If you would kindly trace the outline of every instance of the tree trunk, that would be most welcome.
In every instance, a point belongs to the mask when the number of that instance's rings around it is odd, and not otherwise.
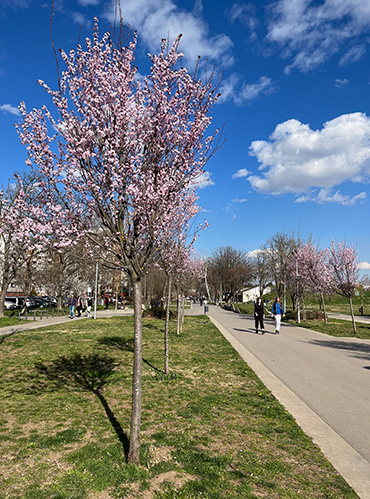
[[[141,280],[137,277],[132,279],[134,304],[134,362],[133,369],[132,392],[132,407],[130,433],[130,441],[128,457],[128,462],[139,465],[140,443],[140,430],[141,422],[142,400],[142,347],[143,343],[142,336],[142,299]]]
[[[355,320],[354,316],[352,300],[352,295],[349,295],[350,308],[352,320],[353,329],[353,333],[355,334],[357,333]]]
[[[59,257],[58,266],[58,272],[57,293],[57,309],[58,311],[62,311],[62,305],[63,289],[65,269],[64,261],[63,257],[59,252],[57,255],[58,259]]]
[[[164,342],[164,370],[166,375],[169,375],[169,324],[170,312],[171,294],[171,290],[172,278],[171,273],[168,277],[167,290],[166,313],[165,321]]]
[[[304,296],[301,296],[301,300],[303,309],[303,321],[306,321],[307,317],[306,316],[306,312],[305,303],[303,297]]]
[[[182,310],[181,323],[181,327],[184,323],[185,311],[185,297],[186,296],[182,295]],[[182,333],[182,328],[181,331]]]
[[[321,297],[323,309],[324,315],[325,324],[327,325],[328,321],[327,319],[327,315],[325,305],[324,297],[323,293],[321,293]]]
[[[24,289],[23,288],[24,302],[23,307],[20,313],[22,314],[26,312],[27,308],[26,303],[27,298],[29,295],[31,290],[32,278],[32,259],[33,255],[32,250],[29,255],[27,257],[25,262],[26,266],[25,272]]]
[[[209,302],[211,299],[210,292],[207,279],[207,268],[205,264],[204,269],[204,274],[205,284],[208,298]]]
[[[3,269],[2,282],[0,294],[0,317],[4,317],[4,303],[6,298],[6,294],[9,286],[10,278],[10,272],[9,267],[5,261],[5,263]]]
[[[180,292],[178,292],[177,297],[177,335],[180,335],[181,325],[181,299]]]

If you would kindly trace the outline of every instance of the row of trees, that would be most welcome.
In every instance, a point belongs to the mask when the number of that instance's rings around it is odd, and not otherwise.
[[[352,298],[359,283],[359,277],[357,255],[355,248],[343,242],[333,240],[331,245],[327,248],[320,250],[310,240],[305,242],[300,239],[285,233],[276,233],[258,250],[248,256],[243,250],[236,250],[230,247],[219,247],[206,262],[205,271],[207,293],[210,299],[224,298],[228,301],[234,301],[239,291],[246,286],[257,286],[261,297],[267,287],[272,285],[278,295],[282,297],[289,295],[294,312],[301,303],[305,316],[305,299],[309,296],[318,295],[321,301],[326,324],[327,320],[324,297],[337,292],[349,300],[354,333],[356,333],[356,327],[353,310]]]
[[[25,255],[26,260],[49,247],[59,261],[58,275],[63,280],[70,250],[75,256],[82,247],[86,261],[100,261],[107,268],[125,272],[129,279],[133,295],[134,313],[134,349],[129,462],[139,463],[142,386],[142,294],[144,281],[153,264],[160,266],[167,276],[168,297],[173,283],[183,289],[190,273],[197,272],[191,248],[202,226],[192,228],[192,220],[199,211],[194,186],[204,171],[204,165],[217,148],[215,141],[218,130],[207,136],[206,131],[211,123],[211,110],[218,97],[213,84],[213,75],[200,78],[197,67],[193,74],[179,64],[182,55],[179,51],[180,36],[172,45],[163,39],[160,54],[150,56],[151,69],[147,78],[139,75],[135,62],[137,34],[124,30],[116,37],[106,33],[100,38],[96,19],[93,38],[87,39],[85,49],[81,45],[68,53],[60,52],[64,69],[58,79],[58,89],[54,90],[39,80],[55,107],[52,111],[45,107],[28,111],[24,103],[19,107],[24,121],[17,127],[21,141],[27,148],[31,182],[26,186],[19,176],[11,191],[2,193],[2,211],[10,214],[9,220],[1,216],[0,236]],[[4,248],[3,298],[11,275],[6,269],[13,261]],[[168,336],[164,343],[168,350]]]
[[[96,19],[93,38],[68,53],[60,52],[65,71],[59,72],[58,89],[54,90],[39,80],[54,105],[53,112],[45,106],[28,111],[24,103],[19,107],[24,121],[17,127],[21,141],[27,149],[29,173],[25,176],[17,176],[13,185],[2,192],[0,198],[3,269],[1,300],[5,297],[7,287],[19,268],[25,268],[25,295],[30,291],[32,267],[30,263],[40,254],[48,254],[61,287],[68,272],[86,262],[99,262],[111,271],[127,273],[133,294],[134,314],[134,349],[129,462],[139,463],[142,386],[142,313],[143,289],[148,272],[156,265],[165,273],[168,300],[173,284],[184,292],[189,276],[199,275],[199,266],[191,250],[197,235],[205,226],[192,227],[192,221],[199,211],[194,185],[204,171],[204,166],[220,144],[215,142],[218,130],[207,136],[206,131],[211,123],[211,110],[218,97],[212,75],[200,79],[198,66],[193,74],[179,64],[182,55],[179,51],[180,37],[171,45],[163,39],[160,53],[150,57],[151,69],[147,77],[139,76],[135,62],[137,34],[128,32],[123,28],[118,38],[106,33],[100,38]],[[240,252],[227,248],[215,253],[205,267],[207,276],[207,292],[218,290],[232,298],[243,285],[257,276],[262,293],[265,282],[263,255],[270,259],[269,269],[279,293],[289,278],[288,255],[293,251],[283,236],[278,252],[268,243],[257,264],[249,262]],[[165,369],[168,373],[168,316],[164,338]]]

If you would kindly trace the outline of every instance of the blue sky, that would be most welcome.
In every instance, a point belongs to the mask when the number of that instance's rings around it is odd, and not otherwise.
[[[183,35],[181,48],[185,55],[185,64],[191,69],[198,55],[216,69],[217,77],[223,72],[220,101],[214,108],[214,125],[225,127],[226,142],[207,164],[207,181],[198,189],[204,218],[211,224],[196,242],[196,249],[206,256],[223,244],[250,251],[258,248],[277,231],[294,232],[304,238],[311,237],[321,247],[326,247],[335,238],[356,246],[364,269],[370,269],[369,199],[370,159],[370,0],[286,0],[238,2],[219,0],[126,0],[121,2],[124,20],[139,32],[137,64],[142,75],[149,68],[146,54],[158,52],[162,37],[174,38],[180,31]],[[0,120],[1,154],[0,184],[5,184],[15,171],[24,169],[25,151],[12,124],[19,119],[17,107],[23,99],[29,109],[49,102],[46,94],[36,81],[40,78],[52,87],[56,87],[56,67],[49,34],[50,2],[41,0],[0,0]],[[91,35],[93,16],[100,18],[100,32],[108,31],[113,9],[112,1],[104,0],[56,0],[53,34],[56,47],[68,49],[76,46],[81,32],[81,40]]]

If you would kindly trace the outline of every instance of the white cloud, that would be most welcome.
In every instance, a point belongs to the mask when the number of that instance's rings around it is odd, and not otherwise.
[[[252,173],[247,170],[248,169],[243,168],[241,169],[240,169],[234,174],[232,176],[233,179],[242,178],[246,177]]]
[[[341,204],[345,206],[352,206],[363,200],[367,198],[367,193],[363,192],[352,197],[345,195],[341,194],[340,191],[336,191],[333,195],[331,189],[321,189],[317,194],[312,193],[308,195],[304,195],[297,198],[295,201],[299,203],[311,201],[316,202],[319,204],[330,203],[334,203]]]
[[[199,55],[214,61],[223,67],[232,65],[234,60],[231,54],[233,43],[228,35],[222,34],[211,36],[207,24],[198,16],[201,9],[200,4],[196,5],[195,14],[181,9],[171,0],[121,0],[122,13],[124,20],[134,28],[138,29],[140,37],[153,53],[157,53],[162,38],[169,38],[173,41],[179,34],[183,35],[180,47],[189,61],[195,63]],[[114,1],[108,15],[111,22],[114,18]]]
[[[342,66],[352,63],[356,62],[365,56],[366,52],[366,49],[364,45],[358,45],[354,46],[345,53],[340,60],[339,64]]]
[[[11,114],[17,116],[21,116],[19,109],[9,104],[2,104],[4,105],[0,105],[0,111],[6,113]]]
[[[235,198],[230,202],[235,203],[243,203],[247,201],[247,199],[243,198],[244,199]]]
[[[221,104],[229,100],[234,100],[236,93],[236,88],[239,82],[239,78],[236,74],[232,74],[227,78],[222,80],[222,82],[220,88],[220,93],[221,95],[217,101],[217,104]]]
[[[343,86],[349,83],[350,82],[346,79],[335,79],[334,82],[334,86],[338,88]]]
[[[362,113],[354,113],[340,116],[323,124],[322,130],[312,130],[308,125],[292,119],[277,125],[269,141],[253,141],[250,147],[250,155],[256,157],[261,164],[259,168],[261,175],[252,175],[247,179],[256,190],[273,194],[292,193],[306,195],[297,199],[301,202],[313,199],[309,191],[313,188],[320,188],[324,190],[315,197],[317,202],[326,202],[330,200],[350,204],[364,198],[362,193],[353,202],[348,198],[339,199],[339,194],[331,194],[327,190],[346,181],[359,182],[368,182],[370,177],[370,118]]]
[[[365,262],[360,262],[357,267],[358,269],[363,270],[370,270],[370,263],[363,261]]]
[[[242,4],[234,3],[231,8],[227,12],[227,14],[233,24],[236,20],[240,22],[247,27],[252,31],[256,28],[259,22],[256,16],[255,7],[251,4]]]
[[[218,103],[222,103],[228,100],[233,100],[235,104],[239,106],[248,104],[257,98],[261,95],[269,95],[274,89],[274,87],[271,78],[263,76],[255,83],[251,83],[243,82],[240,88],[238,90],[239,79],[237,75],[233,74],[222,82],[220,89],[221,96]]]
[[[268,94],[273,91],[273,87],[271,78],[263,76],[258,80],[258,82],[253,84],[249,84],[246,82],[243,83],[241,90],[234,100],[236,104],[240,105],[253,100],[257,98],[261,94]]]
[[[72,14],[72,18],[75,23],[80,25],[83,26],[87,26],[87,27],[91,26],[91,20],[89,19],[84,15],[78,12],[73,12]]]
[[[370,2],[366,0],[325,0],[321,2],[311,2],[307,0],[276,0],[270,9],[270,17],[267,37],[269,41],[278,43],[282,49],[282,56],[286,58],[292,58],[293,62],[286,67],[287,72],[295,67],[302,71],[308,71],[327,60],[342,48],[356,40],[363,34],[367,34],[370,21]],[[361,50],[352,48],[353,52],[347,56],[348,62],[353,61],[357,57],[361,57]],[[346,55],[344,60],[346,64]]]
[[[193,184],[195,186],[198,188],[202,188],[201,189],[206,187],[215,185],[214,181],[212,180],[212,176],[211,172],[207,171],[206,171],[198,177],[196,179]]]
[[[250,251],[245,255],[249,258],[253,258],[252,259],[256,258],[258,254],[260,254],[264,252],[265,251],[260,249],[257,249]]]
[[[21,8],[25,8],[29,7],[31,0],[1,0],[0,5],[2,8],[6,7]]]
[[[84,7],[87,6],[92,6],[99,5],[100,1],[101,0],[78,0],[78,4]]]

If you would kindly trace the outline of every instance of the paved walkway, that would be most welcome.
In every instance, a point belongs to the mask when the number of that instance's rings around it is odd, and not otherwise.
[[[341,320],[352,321],[352,319],[351,315],[346,314],[334,313],[327,313],[328,318],[340,319]],[[365,323],[370,324],[370,317],[368,316],[359,316],[355,315],[355,322],[361,323]]]
[[[265,335],[255,333],[253,316],[242,315],[227,311],[215,306],[209,306],[209,316],[212,321],[264,383],[293,416],[307,435],[311,436],[332,464],[362,499],[370,499],[370,341],[347,338],[335,338],[310,330],[283,324],[279,335],[274,335],[274,324],[270,318],[265,321],[267,331]],[[194,304],[188,315],[204,314],[204,308]]]
[[[252,316],[238,314],[224,310],[215,306],[209,306],[209,317],[266,386],[293,416],[305,432],[320,448],[336,469],[354,489],[361,499],[370,499],[370,402],[369,387],[370,365],[370,341],[347,338],[334,338],[314,331],[283,324],[280,335],[275,335],[273,321],[266,319],[266,335],[255,334],[254,321]],[[72,321],[66,316],[46,318],[0,329],[0,335]],[[97,317],[113,317],[119,315],[133,315],[133,309],[98,311]],[[204,307],[193,305],[192,310],[186,310],[186,315],[198,315],[204,313]]]

